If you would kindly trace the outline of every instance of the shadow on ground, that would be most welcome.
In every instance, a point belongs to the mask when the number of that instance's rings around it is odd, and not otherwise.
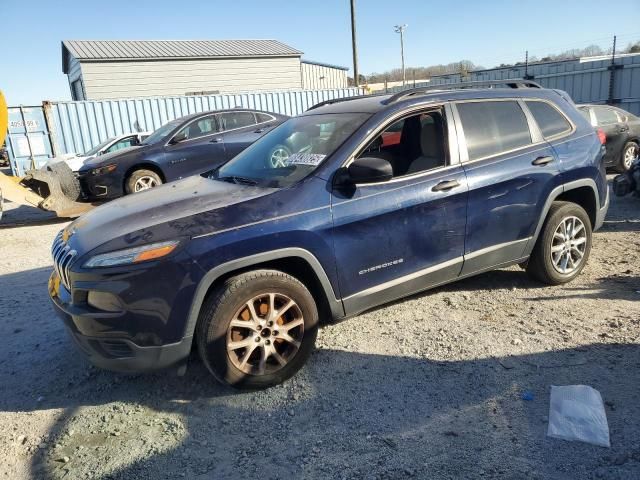
[[[4,200],[4,209],[0,223],[0,229],[21,227],[24,226],[31,226],[70,222],[69,218],[59,218],[52,212],[41,210],[39,208],[26,205],[20,205]]]
[[[8,404],[5,408],[21,411],[63,407],[64,413],[50,433],[63,446],[57,454],[49,447],[38,452],[32,464],[34,478],[60,478],[75,462],[103,464],[104,478],[163,478],[185,474],[187,478],[244,478],[255,475],[264,478],[327,478],[339,473],[349,478],[366,478],[370,473],[391,479],[416,474],[431,477],[473,478],[483,471],[490,475],[511,478],[590,478],[594,472],[639,473],[637,423],[624,420],[638,417],[637,390],[640,362],[638,346],[594,345],[585,348],[509,358],[508,369],[501,365],[505,359],[487,359],[464,362],[435,362],[425,359],[318,350],[301,376],[283,387],[255,393],[239,393],[216,385],[198,362],[194,364],[185,378],[156,375],[129,377],[88,371],[83,380],[72,383],[64,372],[49,378],[41,385],[45,398],[36,404]],[[609,450],[585,444],[564,442],[545,438],[549,385],[586,384],[596,387],[615,410],[608,409],[613,448]],[[109,472],[109,458],[125,458],[137,448],[138,454]],[[84,459],[75,447],[82,445],[99,447]],[[67,465],[55,460],[64,452],[73,459]],[[533,402],[520,399],[524,390],[534,393]],[[70,394],[49,396],[61,386]],[[82,413],[83,407],[102,407]]]
[[[488,358],[437,362],[418,352],[414,357],[379,355],[328,349],[317,350],[305,368],[287,384],[261,392],[239,392],[217,385],[196,358],[184,378],[167,373],[127,376],[89,368],[76,354],[50,307],[42,305],[44,295],[38,296],[38,304],[19,299],[15,308],[3,297],[0,330],[0,383],[3,387],[0,411],[35,413],[51,409],[63,410],[48,432],[50,441],[32,455],[31,472],[33,478],[218,478],[400,478],[412,476],[419,478],[637,478],[640,473],[640,404],[636,401],[640,379],[640,349],[638,345],[604,344],[504,358]],[[546,438],[549,385],[588,384],[599,390],[607,403],[612,449]],[[36,284],[45,285],[48,269],[39,269],[0,277],[0,289],[18,294]],[[508,283],[512,273],[494,272],[446,288],[465,291],[485,289],[488,282]],[[525,390],[534,393],[532,402],[521,399]]]

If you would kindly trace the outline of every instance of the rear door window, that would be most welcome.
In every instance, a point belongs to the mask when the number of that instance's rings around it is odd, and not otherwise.
[[[545,102],[537,101],[525,101],[526,104],[532,114],[542,133],[545,138],[550,137],[571,131],[572,128],[569,122],[556,108]]]
[[[595,114],[597,125],[600,126],[615,124],[619,121],[615,111],[609,108],[605,107],[593,107],[593,111]]]
[[[228,112],[226,113],[221,113],[219,117],[223,130],[231,130],[245,127],[250,126],[256,124],[256,121],[253,112]]]
[[[467,146],[469,160],[475,160],[495,155],[532,144],[531,135],[526,117],[519,104],[515,101],[483,101],[475,102],[458,103],[457,108],[461,121]]]

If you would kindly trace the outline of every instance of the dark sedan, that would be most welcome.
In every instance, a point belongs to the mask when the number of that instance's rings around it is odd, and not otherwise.
[[[603,105],[579,105],[578,108],[594,127],[602,129],[606,136],[606,153],[604,159],[606,167],[610,167],[621,173],[628,171],[639,152],[640,136],[640,118],[624,110],[614,107]]]
[[[128,148],[87,161],[79,171],[79,178],[84,196],[90,200],[106,200],[148,189],[170,181],[201,173],[214,168],[232,158],[274,127],[285,121],[288,117],[268,112],[243,109],[234,109],[199,113],[186,116],[169,122],[155,131],[139,146]]]

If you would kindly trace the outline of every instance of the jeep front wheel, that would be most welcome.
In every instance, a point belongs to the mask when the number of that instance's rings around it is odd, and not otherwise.
[[[588,259],[592,242],[592,232],[590,220],[585,210],[579,205],[568,202],[553,202],[544,225],[530,258],[526,270],[529,275],[538,280],[551,285],[556,285],[566,283],[574,279],[584,268]]]
[[[265,388],[281,383],[293,375],[304,365],[314,346],[317,333],[318,315],[316,304],[310,292],[294,277],[275,270],[259,270],[232,277],[216,288],[209,296],[202,308],[196,332],[199,353],[205,365],[218,380],[238,388]]]

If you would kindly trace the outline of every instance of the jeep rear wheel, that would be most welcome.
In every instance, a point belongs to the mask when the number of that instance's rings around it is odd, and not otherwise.
[[[258,270],[231,277],[213,291],[202,308],[196,332],[199,354],[210,372],[220,381],[235,387],[252,389],[269,387],[282,382],[292,376],[304,365],[314,346],[317,333],[318,315],[316,304],[311,294],[298,280],[282,272],[271,270]]]
[[[588,259],[592,241],[592,233],[590,220],[584,209],[576,204],[568,202],[554,202],[550,209],[544,225],[533,251],[526,269],[528,274],[538,280],[551,285],[556,285],[566,283],[574,279],[582,271]]]

